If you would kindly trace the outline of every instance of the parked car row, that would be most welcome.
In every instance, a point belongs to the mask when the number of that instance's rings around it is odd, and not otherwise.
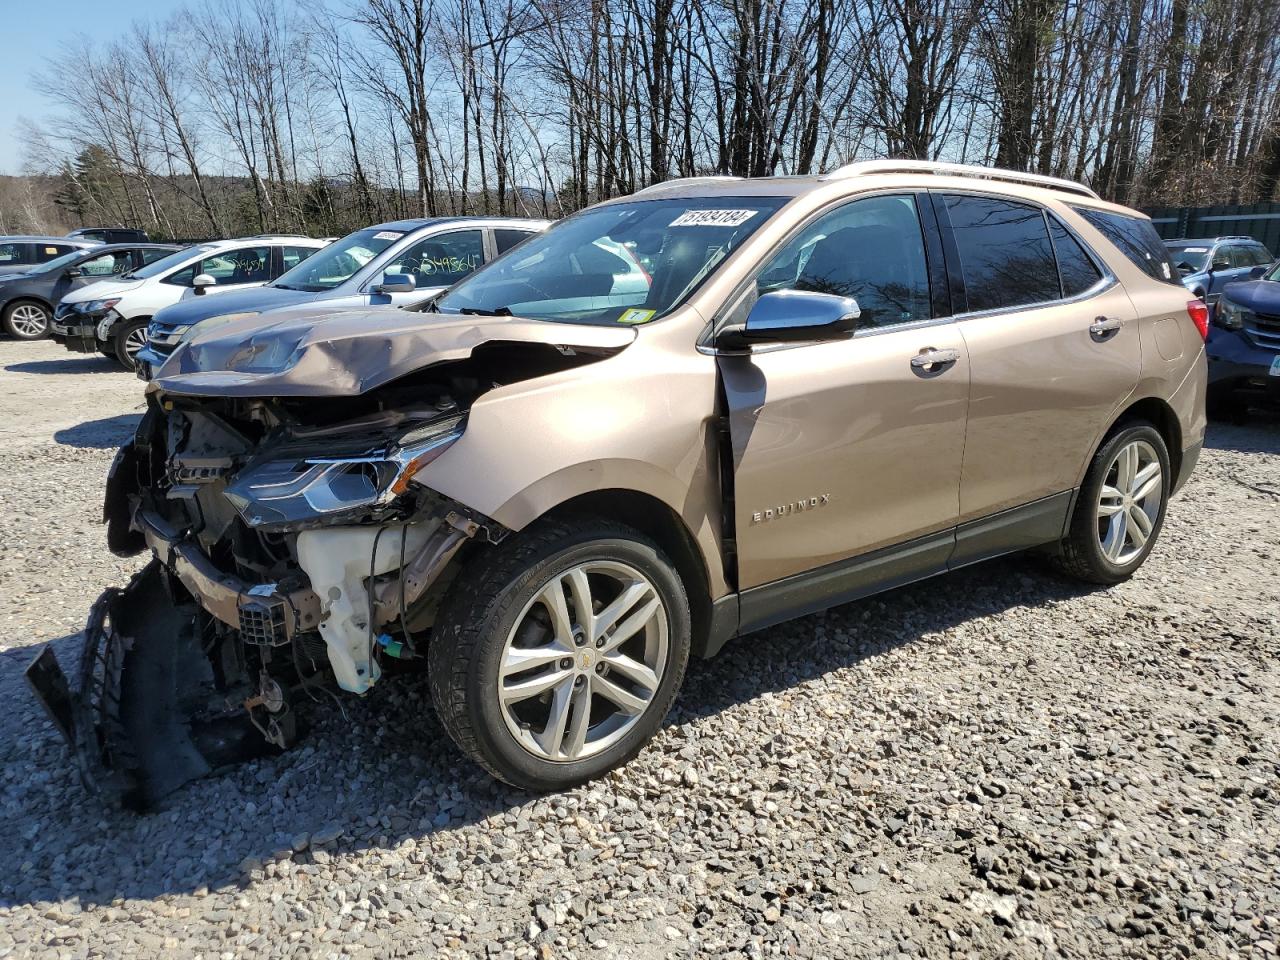
[[[1280,407],[1280,263],[1265,245],[1248,236],[1222,236],[1209,238],[1166,240],[1169,256],[1185,287],[1211,306],[1212,323],[1206,345],[1209,376],[1207,404],[1211,414],[1224,417],[1241,415],[1250,403]]]

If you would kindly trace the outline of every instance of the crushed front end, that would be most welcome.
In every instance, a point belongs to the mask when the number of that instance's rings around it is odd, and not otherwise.
[[[79,666],[69,681],[46,647],[27,670],[30,684],[71,746],[86,784],[116,803],[143,809],[191,779],[240,760],[290,746],[299,734],[296,707],[303,699],[326,700],[339,691],[362,695],[378,682],[387,661],[420,659],[439,598],[456,569],[455,560],[465,545],[501,538],[502,528],[410,480],[462,435],[468,405],[482,387],[474,377],[414,377],[363,396],[336,398],[191,397],[149,390],[147,411],[132,441],[119,451],[108,478],[104,510],[109,547],[123,557],[149,550],[154,558],[126,588],[107,590],[92,607]]]

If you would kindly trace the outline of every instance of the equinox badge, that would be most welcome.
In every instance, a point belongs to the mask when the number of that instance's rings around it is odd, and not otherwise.
[[[814,509],[828,504],[830,500],[830,495],[825,493],[813,497],[779,505],[772,508],[754,512],[752,516],[752,523],[760,523]]]

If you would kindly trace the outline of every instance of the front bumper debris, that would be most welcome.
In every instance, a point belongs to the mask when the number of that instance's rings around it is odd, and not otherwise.
[[[73,687],[49,647],[43,648],[25,672],[29,685],[70,747],[86,790],[112,804],[143,811],[182,785],[221,767],[273,752],[276,746],[264,739],[250,712],[219,691],[211,662],[203,649],[200,619],[188,597],[176,596],[159,563],[153,561],[123,589],[108,588],[91,607]],[[281,742],[291,738],[292,725],[274,718]]]

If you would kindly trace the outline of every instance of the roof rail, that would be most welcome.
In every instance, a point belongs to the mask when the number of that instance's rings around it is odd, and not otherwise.
[[[634,192],[631,196],[635,196],[670,186],[679,185],[690,185],[743,179],[742,177],[727,175],[708,175],[690,177],[676,178],[649,185]]]
[[[1100,199],[1095,191],[1082,184],[1066,179],[1018,171],[974,165],[931,161],[882,159],[878,160],[853,162],[840,167],[820,177],[825,180],[877,174],[904,173],[927,173],[935,175],[965,177],[1020,183],[1051,189],[1096,199]]]

